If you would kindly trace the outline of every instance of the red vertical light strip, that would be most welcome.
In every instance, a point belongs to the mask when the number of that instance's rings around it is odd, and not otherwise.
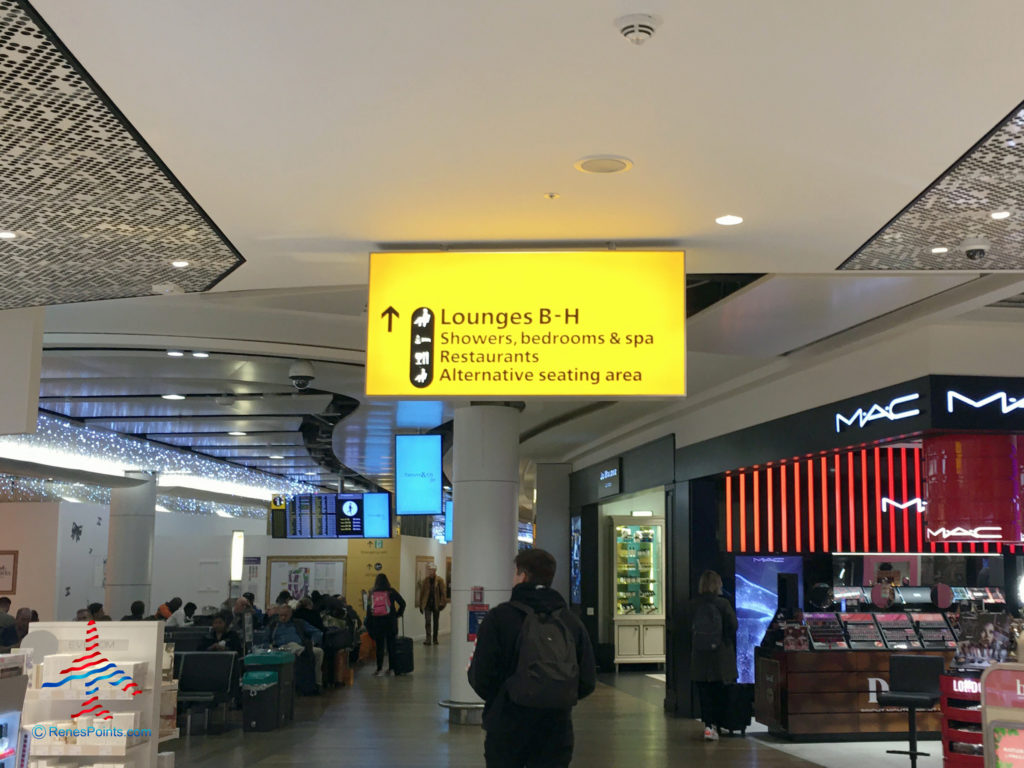
[[[769,552],[775,552],[774,519],[774,502],[773,467],[768,467],[766,473],[767,507],[767,544]]]
[[[922,469],[921,462],[921,448],[915,448],[913,458],[915,485],[915,497],[923,500],[922,492],[921,473]],[[917,552],[924,552],[923,542],[924,538],[924,515],[919,505],[916,518],[917,532]],[[934,544],[931,544],[931,552],[935,551]]]
[[[894,456],[894,449],[890,447],[886,449],[887,456],[888,476],[888,496],[891,500],[895,498]],[[889,514],[889,539],[888,548],[880,551],[889,552],[897,552],[896,539],[896,512],[890,507]]]
[[[862,508],[862,547],[861,551],[865,552],[869,551],[869,534],[868,499],[867,470],[867,453],[866,449],[861,449],[861,476]]]
[[[833,460],[834,484],[835,519],[836,529],[836,541],[835,546],[837,551],[843,551],[842,538],[842,529],[843,531],[841,512],[841,490],[840,455],[836,453]]]
[[[970,546],[970,550],[972,554],[977,552],[976,548],[976,544],[975,542],[971,542]]]
[[[726,545],[727,552],[733,552],[733,530],[732,487],[733,479],[731,474],[727,474],[726,479]]]
[[[950,544],[946,543],[944,545],[943,543],[945,553],[948,554],[950,553]]]
[[[876,535],[874,552],[884,552],[882,538],[881,494],[881,474],[880,449],[875,446],[874,451],[875,487],[875,497]]]
[[[795,514],[794,520],[795,530],[795,551],[799,553],[803,551],[802,540],[802,513],[801,509],[802,495],[802,488],[800,480],[800,463],[798,459],[793,463],[794,471],[794,492]]]
[[[740,515],[740,552],[747,552],[747,531],[746,508],[746,473],[741,472],[739,476]]]
[[[761,552],[761,542],[760,538],[761,520],[760,489],[760,483],[761,469],[755,469],[753,473],[753,524],[754,528],[753,532],[754,540],[752,552]]]
[[[829,552],[829,532],[828,509],[828,473],[826,457],[822,456],[820,459],[821,483],[821,517],[823,529],[821,537],[822,539],[822,552]]]
[[[902,498],[904,504],[908,501],[908,489],[907,462],[907,448],[901,447],[901,460]],[[910,543],[909,524],[909,508],[905,506],[902,512],[903,534],[903,552],[909,552],[913,551]]]
[[[816,548],[815,545],[815,517],[814,504],[815,500],[814,493],[814,473],[813,460],[808,458],[807,463],[808,503],[807,509],[808,519],[808,552],[814,552]]]
[[[986,554],[990,553],[990,546],[989,542],[985,542],[984,545],[984,551]]]
[[[780,469],[781,490],[780,503],[781,525],[781,549],[783,553],[788,552],[788,508],[787,485],[787,473],[785,464],[781,464]]]
[[[959,554],[962,554],[964,551],[962,542],[961,542],[957,544],[957,550]]]
[[[849,551],[856,551],[855,525],[856,513],[854,474],[854,456],[852,451],[847,453],[847,484],[848,506],[849,528]]]

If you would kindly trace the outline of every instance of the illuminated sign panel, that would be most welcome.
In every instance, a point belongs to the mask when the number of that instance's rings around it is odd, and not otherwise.
[[[682,252],[575,251],[571,252],[448,252],[371,254],[366,373],[367,395],[414,396],[656,396],[685,395],[685,272]]]
[[[920,394],[915,393],[895,398],[887,404],[873,404],[868,408],[859,408],[847,416],[840,413],[835,413],[835,428],[837,433],[847,428],[855,427],[862,428],[871,422],[880,419],[895,421],[920,415],[921,411],[917,407],[907,408],[906,404],[919,400]]]

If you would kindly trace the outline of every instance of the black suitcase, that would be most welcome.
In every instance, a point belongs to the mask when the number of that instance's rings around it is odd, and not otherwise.
[[[743,736],[751,722],[753,714],[754,685],[729,684],[725,686],[726,692],[726,703],[725,710],[722,716],[724,722],[720,724],[720,730],[727,730],[731,733],[740,732]]]
[[[414,669],[413,642],[412,638],[404,636],[404,618],[403,616],[402,627],[403,634],[395,638],[393,657],[391,661],[391,670],[396,675],[407,674],[412,673]]]

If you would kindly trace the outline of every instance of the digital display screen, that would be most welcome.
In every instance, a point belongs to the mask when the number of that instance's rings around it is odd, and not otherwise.
[[[930,588],[926,587],[898,587],[896,590],[900,597],[902,602],[906,604],[927,604],[931,602]]]
[[[965,601],[971,599],[970,591],[965,587],[952,587],[954,601]]]
[[[445,501],[444,508],[444,538],[446,543],[449,543],[453,541],[453,501]]]
[[[363,494],[312,494],[298,495],[289,499],[285,513],[285,538],[320,539],[349,538],[391,538],[391,519],[390,498],[388,493],[367,493]]]
[[[760,643],[768,626],[774,617],[778,606],[778,573],[796,573],[799,586],[799,605],[803,605],[803,558],[799,556],[776,557],[772,556],[737,556],[735,565],[736,583],[735,604],[738,622],[737,647],[738,683],[754,683],[754,650]]]
[[[582,605],[581,565],[582,521],[581,516],[573,516],[571,520],[570,533],[570,605]]]
[[[398,435],[395,439],[395,454],[396,506],[398,515],[442,515],[443,493],[441,435]]]

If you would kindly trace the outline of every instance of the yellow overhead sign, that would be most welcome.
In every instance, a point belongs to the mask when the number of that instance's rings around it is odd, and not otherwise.
[[[402,252],[370,254],[366,394],[380,396],[660,396],[685,394],[685,276],[683,252],[621,251],[577,251],[567,252]]]

